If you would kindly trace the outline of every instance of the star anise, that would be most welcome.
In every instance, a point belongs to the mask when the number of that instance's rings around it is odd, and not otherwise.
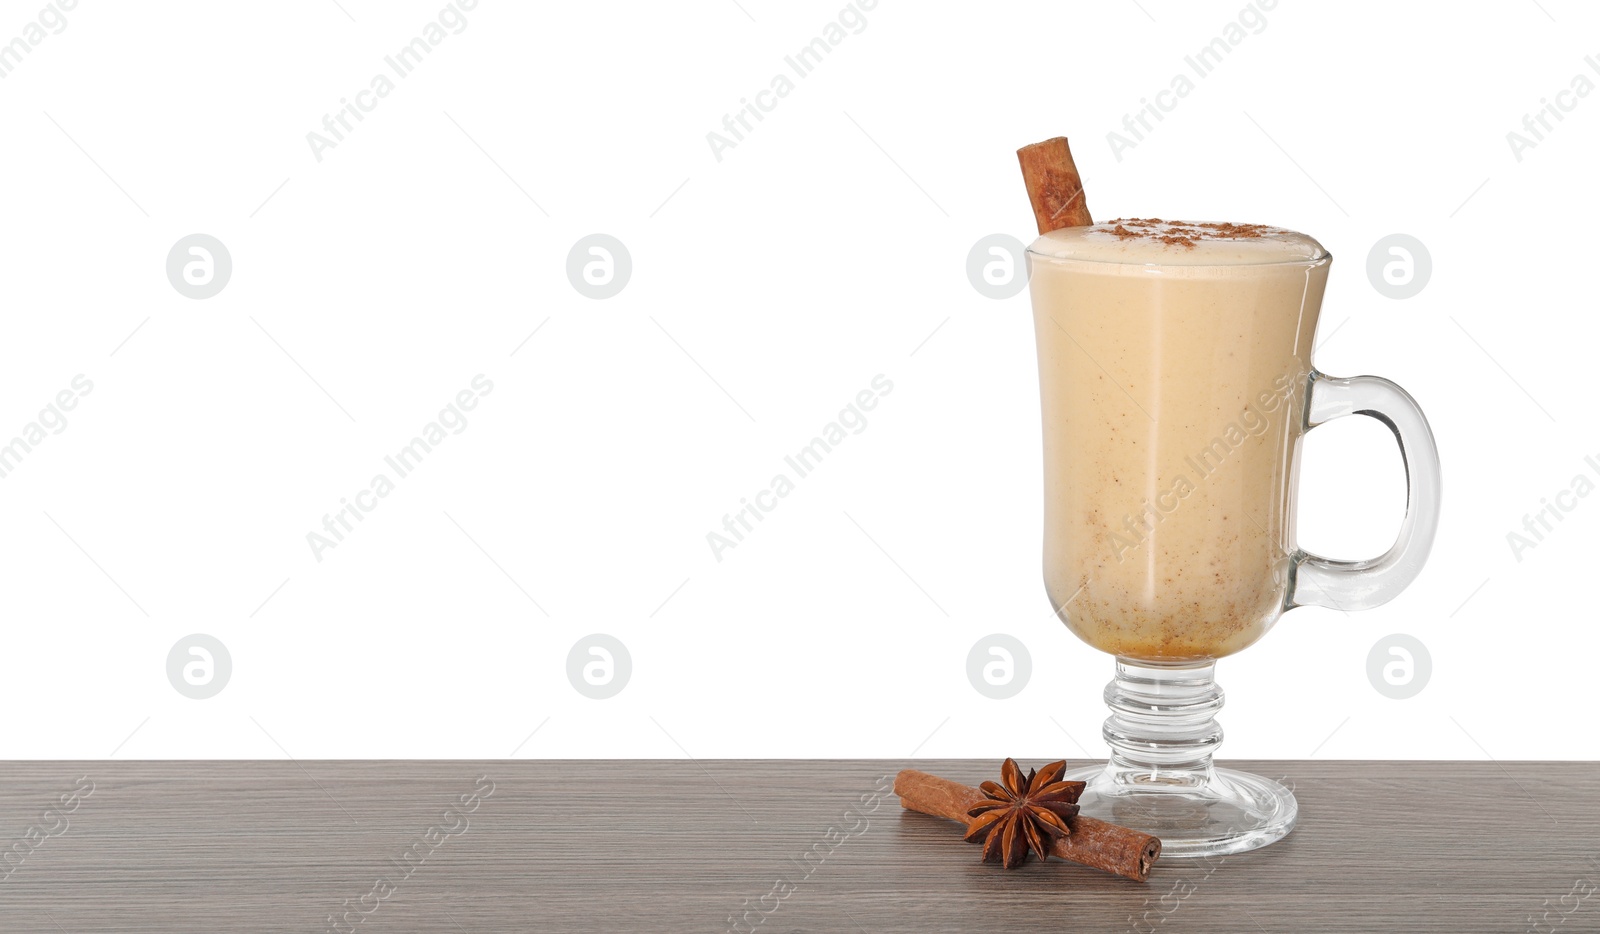
[[[1086,784],[1080,781],[1059,781],[1065,770],[1065,760],[1048,764],[1040,771],[1031,770],[1025,777],[1014,759],[1007,758],[1002,765],[1002,784],[987,780],[980,785],[987,798],[967,812],[973,819],[964,838],[969,842],[983,842],[983,862],[1000,859],[1005,869],[1015,868],[1025,863],[1030,847],[1044,861],[1054,840],[1072,833],[1068,821],[1078,813],[1077,801]]]

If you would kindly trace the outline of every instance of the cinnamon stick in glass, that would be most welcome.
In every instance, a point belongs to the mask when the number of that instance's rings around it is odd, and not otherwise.
[[[1159,856],[1161,847],[1159,839],[1151,835],[1081,815],[1069,819],[1071,834],[1055,839],[1050,855],[1142,882],[1147,881],[1151,866]],[[968,810],[987,798],[980,789],[916,770],[909,769],[898,772],[893,788],[904,808],[959,822],[965,826],[969,824]]]
[[[1082,182],[1065,137],[1058,137],[1021,148],[1017,153],[1040,235],[1066,227],[1093,225],[1093,221],[1086,203]]]

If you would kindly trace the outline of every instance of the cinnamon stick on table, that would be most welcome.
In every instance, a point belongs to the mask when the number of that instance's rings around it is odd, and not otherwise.
[[[1059,858],[1117,874],[1141,882],[1147,881],[1152,863],[1159,857],[1161,846],[1158,838],[1141,832],[1081,815],[1069,819],[1071,834],[1055,839],[1050,854]],[[904,808],[969,824],[968,810],[987,798],[980,789],[916,770],[907,769],[898,773],[893,787]]]
[[[1066,227],[1093,225],[1093,221],[1086,203],[1082,182],[1065,137],[1058,137],[1021,148],[1017,153],[1040,235]]]

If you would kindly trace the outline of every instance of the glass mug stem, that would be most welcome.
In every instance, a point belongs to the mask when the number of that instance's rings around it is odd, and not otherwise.
[[[1106,686],[1104,698],[1112,713],[1103,726],[1103,736],[1112,751],[1107,772],[1119,784],[1181,789],[1205,786],[1213,777],[1212,756],[1223,740],[1223,730],[1214,718],[1224,704],[1224,695],[1213,679],[1215,663],[1186,667],[1157,667],[1147,662],[1117,658],[1117,677]]]
[[[1118,657],[1116,678],[1105,688],[1105,699],[1111,711],[1102,732],[1112,752],[1107,765],[1071,771],[1064,778],[1087,783],[1079,802],[1082,814],[1148,831],[1161,838],[1164,856],[1179,858],[1215,857],[1252,850],[1283,838],[1295,827],[1299,807],[1290,788],[1273,779],[1214,766],[1213,757],[1224,736],[1215,718],[1225,699],[1214,679],[1215,662],[1178,666]]]

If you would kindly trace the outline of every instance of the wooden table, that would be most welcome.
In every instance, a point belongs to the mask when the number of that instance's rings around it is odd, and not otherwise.
[[[951,823],[902,811],[884,779],[906,764],[975,784],[995,771],[995,763],[966,761],[500,761],[0,762],[0,847],[10,872],[0,883],[0,931],[18,932],[427,931],[431,932],[808,931],[1352,932],[1600,931],[1600,763],[1245,762],[1242,767],[1295,782],[1302,823],[1288,839],[1261,851],[1207,862],[1163,860],[1146,886],[1055,861],[1010,872],[982,864]]]

